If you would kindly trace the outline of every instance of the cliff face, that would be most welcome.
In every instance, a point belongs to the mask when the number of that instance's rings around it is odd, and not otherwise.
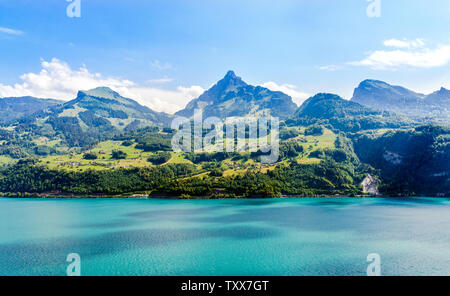
[[[377,181],[374,177],[369,174],[363,181],[361,184],[363,188],[363,192],[367,194],[374,195],[380,195],[380,193],[378,189],[378,185],[379,185]]]

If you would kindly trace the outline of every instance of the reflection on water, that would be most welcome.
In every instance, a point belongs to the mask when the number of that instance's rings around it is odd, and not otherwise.
[[[450,201],[445,199],[368,199],[328,198],[324,199],[211,200],[180,201],[174,200],[46,200],[0,199],[0,275],[64,275],[66,265],[65,258],[69,253],[80,253],[82,260],[83,274],[88,275],[365,275],[366,257],[369,253],[379,253],[382,257],[384,275],[450,275]]]

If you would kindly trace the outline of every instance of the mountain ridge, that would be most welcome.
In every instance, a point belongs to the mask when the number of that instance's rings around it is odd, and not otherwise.
[[[352,101],[344,99],[336,94],[324,93],[319,93],[306,100],[297,110],[289,121],[299,124],[330,124],[334,129],[345,132],[357,132],[363,130],[370,130],[384,128],[401,128],[413,124],[413,122],[394,113],[384,111],[376,110]]]
[[[329,93],[319,93],[307,99],[297,110],[294,115],[294,116],[298,117],[303,116],[309,116],[319,118],[327,118],[331,116],[361,115],[364,114],[379,114],[380,112],[373,110],[358,103],[343,99],[343,98],[338,95]],[[338,106],[341,109],[337,109]]]
[[[131,99],[123,97],[119,94],[111,89],[106,87],[101,87],[85,91],[79,91],[76,98],[59,105],[45,109],[21,119],[19,123],[15,128],[16,131],[29,130],[37,137],[60,138],[72,147],[89,145],[97,140],[113,135],[115,133],[133,130],[150,126],[168,126],[171,116],[165,113],[159,113],[148,108]]]
[[[246,83],[232,71],[228,71],[225,76],[209,89],[196,99],[189,102],[185,108],[175,113],[175,115],[180,116],[191,117],[196,109],[201,109],[206,117],[215,116],[220,118],[233,117],[241,117],[251,115],[255,116],[264,115],[269,115],[285,119],[292,115],[295,111],[297,107],[290,96],[278,91],[272,91],[266,88],[259,86],[253,86]]]
[[[38,98],[30,96],[24,96],[22,97],[8,97],[0,98],[0,123],[6,123],[17,120],[30,115],[36,112],[58,105],[65,103],[59,100],[43,98]]]
[[[361,82],[355,90],[351,101],[382,111],[389,111],[409,116],[415,118],[437,117],[446,120],[450,117],[450,91],[442,87],[441,89],[433,93],[427,95],[415,92],[404,87],[390,84],[379,80],[368,79]]]

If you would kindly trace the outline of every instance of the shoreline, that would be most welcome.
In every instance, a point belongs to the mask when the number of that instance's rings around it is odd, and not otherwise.
[[[99,199],[112,200],[116,199],[145,200],[220,200],[230,200],[234,199],[251,200],[264,199],[268,200],[285,199],[296,199],[319,198],[317,199],[336,198],[365,199],[370,198],[391,199],[398,198],[396,199],[433,198],[449,199],[450,196],[424,195],[407,196],[405,195],[400,196],[378,195],[358,195],[354,196],[346,195],[326,195],[308,196],[284,195],[269,197],[260,196],[242,197],[231,196],[229,197],[207,197],[203,196],[197,197],[193,196],[188,198],[179,196],[157,195],[142,195],[138,194],[128,195],[67,195],[37,194],[28,194],[24,195],[10,194],[1,194],[0,199],[11,199]]]

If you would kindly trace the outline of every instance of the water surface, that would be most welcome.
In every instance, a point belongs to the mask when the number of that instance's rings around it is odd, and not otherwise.
[[[82,275],[365,275],[367,266],[366,257],[371,253],[381,254],[382,275],[450,275],[450,200],[423,198],[407,200],[377,199],[325,198],[318,199],[222,200],[203,200],[185,201],[181,200],[95,199],[0,199],[0,275],[65,275],[67,266],[66,257],[69,253],[80,253]]]

